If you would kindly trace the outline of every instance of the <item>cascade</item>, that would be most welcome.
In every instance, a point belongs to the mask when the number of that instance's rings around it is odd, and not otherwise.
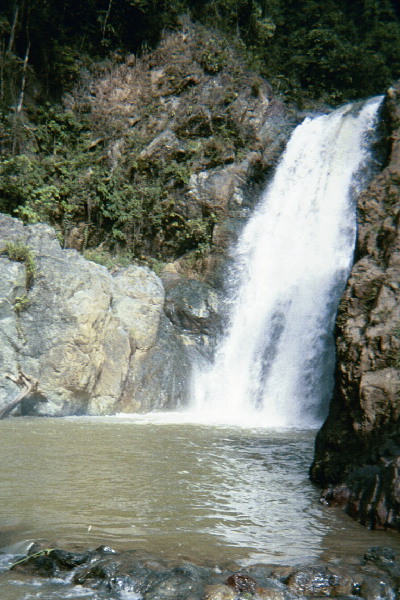
[[[263,194],[258,207],[246,225],[234,251],[234,267],[228,278],[228,288],[235,291],[231,299],[231,311],[226,333],[219,345],[212,365],[197,367],[194,373],[192,410],[224,422],[249,422],[268,427],[316,427],[325,416],[333,387],[334,355],[333,329],[337,307],[351,268],[356,234],[355,196],[361,190],[376,116],[382,97],[369,100],[362,106],[348,105],[327,115],[306,119],[292,134],[272,181]]]

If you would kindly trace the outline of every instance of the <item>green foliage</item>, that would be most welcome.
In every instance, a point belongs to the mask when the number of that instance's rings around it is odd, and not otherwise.
[[[189,6],[194,17],[211,27],[216,27],[238,38],[244,43],[253,66],[273,82],[279,84],[279,89],[290,99],[299,100],[305,94],[336,104],[345,100],[380,93],[395,79],[400,76],[400,24],[392,3],[388,0],[328,0],[324,2],[313,0],[305,0],[300,4],[294,0],[189,0]]]
[[[394,349],[390,350],[385,358],[385,362],[384,366],[391,367],[395,368],[400,370],[400,350],[398,349]]]
[[[0,158],[0,211],[17,214],[25,223],[50,222],[65,238],[76,223],[84,223],[86,232],[85,249],[105,242],[114,255],[127,255],[132,263],[133,258],[143,260],[143,251],[160,259],[176,256],[210,241],[212,226],[210,219],[186,220],[175,206],[174,192],[187,187],[191,173],[191,161],[179,162],[175,158],[165,162],[162,157],[149,160],[139,160],[140,151],[152,140],[136,136],[127,140],[127,149],[114,169],[110,170],[104,149],[105,139],[91,140],[87,132],[96,124],[88,122],[88,116],[63,110],[60,106],[47,105],[37,112],[35,126],[31,125],[25,139],[26,152]],[[224,123],[218,122],[215,126],[218,135],[228,137],[235,134]],[[201,145],[193,149],[192,156],[202,153],[206,156],[207,150]],[[100,252],[99,261],[108,260],[109,254],[103,258]],[[154,246],[153,240],[159,240]]]
[[[400,369],[400,350],[398,347],[397,349],[393,349],[391,352],[390,359],[390,366],[392,366],[396,368],[396,369]],[[397,323],[393,330],[393,334],[397,340],[400,340],[400,322],[398,323]]]
[[[24,295],[16,297],[14,300],[13,305],[14,311],[18,314],[20,314],[29,307],[30,301],[27,295],[25,293]]]
[[[207,42],[201,55],[199,61],[205,72],[209,74],[214,75],[222,71],[226,63],[226,53],[223,49],[216,47],[215,41],[212,39]]]
[[[296,82],[305,91],[315,98],[324,98],[331,103],[336,104],[345,100],[380,93],[400,74],[400,26],[393,9],[386,0],[361,0],[351,3],[343,0],[336,2],[329,0],[322,7],[320,2],[309,0],[303,3],[301,12],[294,0],[289,0],[280,14],[280,19],[272,44],[282,49],[278,56],[272,55],[272,60],[264,53],[264,64],[272,70],[276,69],[276,59],[280,70],[285,65],[285,74],[289,81]]]
[[[227,164],[238,159],[249,144],[243,131],[229,116],[229,105],[237,99],[237,87],[227,85],[206,115],[195,109],[196,96],[180,129],[174,131],[183,142],[184,150],[170,158],[142,159],[141,152],[152,139],[151,134],[127,135],[124,116],[92,115],[89,102],[75,101],[69,111],[53,100],[70,89],[85,72],[87,82],[91,77],[88,67],[96,59],[101,59],[97,67],[103,74],[127,52],[144,53],[157,42],[163,29],[177,27],[179,15],[185,13],[210,27],[196,58],[206,73],[213,76],[229,69],[231,45],[243,49],[252,67],[270,80],[275,91],[300,104],[306,96],[334,104],[349,99],[380,92],[400,74],[400,25],[391,2],[387,0],[326,0],[304,0],[301,6],[294,0],[123,0],[84,0],[78,5],[72,0],[22,3],[6,0],[0,13],[0,211],[19,216],[25,223],[48,222],[57,228],[62,239],[67,239],[72,228],[78,224],[85,230],[84,248],[88,252],[101,245],[98,258],[115,265],[125,256],[129,260],[167,260],[185,253],[202,254],[209,247],[216,216],[208,213],[188,219],[188,209],[180,199],[187,192],[192,171]],[[120,133],[126,147],[117,165],[111,165],[107,152]],[[156,122],[162,117],[151,95],[138,119]],[[175,78],[174,94],[183,93],[189,82],[171,67],[171,81]],[[20,112],[16,109],[25,84],[26,99]]]
[[[122,267],[126,267],[135,262],[135,259],[129,252],[114,254],[102,248],[89,248],[84,251],[84,256],[86,259],[106,267],[111,270]]]
[[[8,242],[5,247],[0,252],[7,255],[10,260],[24,263],[26,275],[25,284],[27,290],[29,289],[33,282],[36,272],[36,264],[34,255],[31,249],[27,245],[19,241],[17,242]]]
[[[44,94],[58,95],[72,87],[88,57],[103,57],[111,53],[116,57],[125,51],[139,53],[155,45],[163,30],[177,27],[180,14],[189,12],[192,18],[232,36],[243,43],[253,64],[272,80],[281,75],[286,79],[286,95],[292,96],[299,84],[314,97],[325,97],[334,101],[378,93],[400,74],[400,28],[394,0],[325,0],[305,0],[300,4],[294,0],[151,0],[98,0],[84,0],[78,5],[72,0],[16,3],[6,0],[0,14],[0,105],[5,108],[16,106],[21,89],[22,72],[28,43],[30,47],[27,92],[34,94],[35,78],[40,80]],[[211,42],[205,46],[202,61],[205,71],[212,74],[219,73],[224,63],[223,53],[214,53]],[[19,9],[14,27],[17,4]]]

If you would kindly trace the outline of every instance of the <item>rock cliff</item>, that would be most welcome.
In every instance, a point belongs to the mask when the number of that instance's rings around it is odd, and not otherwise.
[[[0,358],[0,408],[6,406],[16,394],[15,384],[3,377],[7,372],[17,376],[19,370],[39,380],[39,390],[25,399],[21,406],[22,414],[33,414],[61,416],[75,414],[111,414],[122,411],[129,412],[174,408],[188,399],[187,389],[191,363],[199,352],[198,347],[207,345],[210,326],[207,309],[210,292],[209,287],[198,282],[196,291],[197,307],[185,302],[185,322],[179,331],[164,311],[165,292],[161,280],[148,268],[133,265],[110,273],[106,268],[84,259],[76,250],[62,250],[52,228],[42,224],[26,226],[11,217],[0,215],[0,328],[2,339]],[[179,297],[174,297],[168,303],[170,312],[178,315],[183,311]],[[215,311],[218,307],[218,297],[215,292],[211,299]]]
[[[358,238],[354,266],[338,312],[336,333],[337,351],[336,386],[328,418],[317,437],[314,463],[311,468],[311,478],[325,488],[323,495],[326,500],[345,506],[350,514],[371,528],[400,528],[400,242],[400,84],[388,90],[383,107],[383,121],[390,150],[386,168],[375,177],[369,187],[358,199]]]

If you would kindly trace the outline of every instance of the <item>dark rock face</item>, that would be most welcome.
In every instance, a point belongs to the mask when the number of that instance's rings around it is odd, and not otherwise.
[[[367,190],[361,194],[358,203],[358,238],[355,263],[339,309],[337,321],[337,360],[336,387],[328,418],[317,437],[315,459],[311,469],[311,478],[325,488],[324,497],[328,500],[346,506],[350,514],[369,527],[400,529],[400,481],[399,476],[400,452],[400,292],[400,84],[387,92],[383,109],[383,115],[390,152],[386,168],[376,176]]]
[[[210,286],[199,282],[195,280],[187,280],[179,278],[174,281],[169,280],[163,277],[163,282],[166,290],[165,305],[164,309],[169,319],[176,325],[182,329],[195,333],[207,335],[211,333],[216,334],[219,328],[220,317],[219,313],[222,301],[219,296],[216,290]]]

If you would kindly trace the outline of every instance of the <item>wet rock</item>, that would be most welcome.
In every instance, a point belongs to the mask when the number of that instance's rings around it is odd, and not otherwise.
[[[15,561],[11,568],[14,572],[29,573],[44,577],[51,577],[60,576],[64,572],[69,572],[77,567],[90,561],[94,555],[92,551],[78,552],[72,552],[61,549],[44,548],[43,542],[32,545],[29,549],[28,555]]]
[[[49,552],[48,557],[55,561],[60,569],[72,569],[83,564],[91,559],[93,553],[87,552],[79,553],[75,552],[71,552],[60,549],[54,549]]]
[[[194,280],[190,280],[179,278],[171,282],[163,278],[164,284],[166,288],[165,307],[165,312],[171,322],[180,328],[195,334],[217,334],[219,328],[221,317],[221,300],[216,290],[207,284]]]
[[[73,580],[75,584],[84,585],[96,588],[105,587],[108,589],[113,589],[116,583],[119,588],[120,586],[120,578],[117,578],[117,563],[104,560],[95,562],[92,566],[79,570],[74,576]]]
[[[361,597],[367,600],[392,600],[399,581],[393,570],[398,564],[392,551],[385,548],[372,548],[366,553],[363,564],[339,567],[320,565],[302,567],[255,565],[235,573],[198,565],[183,561],[165,560],[144,552],[137,551],[117,552],[107,547],[100,547],[96,550],[82,551],[69,551],[58,549],[44,549],[38,544],[33,549],[42,548],[31,556],[23,557],[12,567],[17,574],[48,578],[57,578],[101,593],[113,598],[120,598],[124,594],[133,594],[147,600],[250,600],[303,600],[307,598],[332,597],[350,600]],[[390,576],[387,569],[392,570]]]
[[[56,561],[46,554],[38,556],[32,556],[20,562],[16,563],[11,567],[13,571],[49,578],[55,577],[59,574],[60,570]]]
[[[271,569],[260,566],[250,567],[246,573],[237,573],[229,576],[224,584],[235,590],[239,597],[249,598],[253,597],[257,600],[296,600],[301,596],[296,590],[292,589],[283,583],[270,577]],[[288,571],[292,572],[293,568],[287,567]]]
[[[370,565],[371,563],[377,566],[382,571],[388,574],[393,580],[399,588],[400,584],[400,563],[398,560],[397,554],[391,548],[383,547],[371,547],[364,556],[364,560],[366,564]]]
[[[161,316],[156,340],[152,348],[146,351],[137,350],[130,361],[123,392],[118,403],[118,411],[123,412],[148,412],[154,410],[173,410],[185,405],[189,396],[190,377],[193,361],[197,359],[199,353],[194,340],[185,336],[175,329],[166,316]]]
[[[379,546],[375,546],[368,549],[364,556],[365,562],[371,562],[376,564],[380,567],[383,568],[391,566],[395,563],[397,556],[396,552],[392,548]]]
[[[251,594],[255,594],[256,584],[255,580],[248,575],[239,573],[237,573],[228,577],[225,584],[232,588],[237,592],[247,592]]]
[[[204,600],[233,600],[237,597],[237,591],[228,586],[223,584],[217,584],[210,586],[206,586]]]
[[[96,552],[103,554],[111,555],[113,554],[117,554],[117,553],[112,547],[104,545],[102,545],[96,549]]]
[[[393,585],[387,579],[383,578],[382,579],[371,577],[365,576],[358,589],[358,595],[367,600],[375,600],[378,598],[384,600],[392,600],[394,594],[394,590]]]
[[[354,591],[354,582],[352,578],[338,571],[327,567],[312,566],[299,569],[293,572],[289,577],[286,582],[290,589],[297,593],[312,597],[317,596],[333,596],[352,595]]]
[[[150,557],[140,557],[135,553],[126,552],[113,558],[97,560],[86,568],[78,570],[74,576],[74,583],[96,589],[118,590],[135,592],[142,595],[144,599],[152,600],[157,598],[161,600],[174,599],[201,598],[204,593],[204,587],[207,581],[214,579],[210,570],[187,563],[175,565]]]
[[[295,571],[294,567],[286,566],[274,566],[273,568],[262,565],[256,565],[248,567],[247,571],[256,582],[256,598],[262,600],[293,600],[302,597],[297,592],[290,588],[286,584],[288,577]]]

